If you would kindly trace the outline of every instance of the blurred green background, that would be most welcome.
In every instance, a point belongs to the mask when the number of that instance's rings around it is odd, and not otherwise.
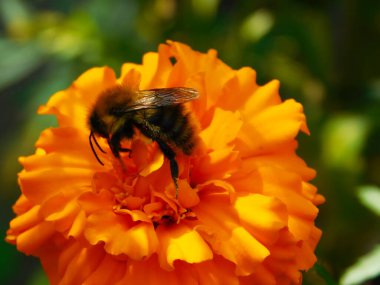
[[[21,168],[17,161],[18,156],[31,154],[40,131],[54,123],[54,119],[35,115],[37,107],[46,102],[51,94],[66,87],[84,71],[90,67],[108,65],[119,71],[123,62],[141,62],[143,53],[157,50],[158,44],[170,39],[181,41],[202,52],[216,48],[220,58],[235,69],[251,65],[257,72],[259,85],[276,78],[281,81],[281,94],[283,98],[294,98],[304,105],[312,137],[300,135],[299,153],[311,167],[317,169],[319,175],[313,182],[328,201],[321,207],[317,223],[324,233],[317,250],[319,263],[304,276],[304,284],[379,284],[380,262],[380,207],[380,52],[380,1],[343,1],[265,1],[191,0],[95,1],[0,0],[0,115],[1,201],[2,217],[0,226],[3,238],[12,215],[11,206],[20,194],[15,175]],[[19,254],[14,247],[0,241],[0,284],[48,284],[37,259]]]

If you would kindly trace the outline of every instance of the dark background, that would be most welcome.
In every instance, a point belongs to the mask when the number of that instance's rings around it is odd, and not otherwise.
[[[338,282],[344,272],[361,256],[369,253],[380,241],[379,216],[365,205],[377,200],[367,198],[369,192],[379,194],[380,172],[380,1],[288,1],[159,0],[129,1],[118,0],[108,1],[94,1],[0,0],[0,113],[1,205],[2,217],[0,225],[3,238],[13,215],[11,207],[19,195],[16,173],[21,170],[16,157],[33,153],[35,141],[41,130],[53,124],[55,119],[35,115],[36,109],[56,91],[67,88],[80,74],[90,67],[109,65],[118,73],[123,62],[139,62],[146,51],[156,51],[158,45],[168,39],[181,41],[202,52],[214,47],[222,60],[235,69],[249,65],[257,71],[258,83],[262,85],[274,78],[281,80],[281,94],[283,98],[294,98],[304,105],[312,137],[300,135],[299,154],[309,165],[317,170],[318,176],[313,182],[328,201],[321,206],[317,223],[324,233],[317,250],[319,263],[304,276],[304,284],[333,284]],[[37,259],[18,253],[16,247],[0,242],[0,284],[48,284]],[[374,280],[365,284],[375,284]]]

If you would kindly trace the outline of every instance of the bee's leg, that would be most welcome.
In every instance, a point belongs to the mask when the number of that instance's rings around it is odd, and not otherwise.
[[[141,131],[144,135],[148,137],[157,142],[161,150],[165,157],[169,159],[170,165],[171,174],[176,190],[176,198],[178,198],[178,182],[177,182],[179,174],[178,165],[175,159],[176,154],[175,153],[160,137],[159,133],[155,130],[155,126],[152,125],[145,121],[144,124],[136,124],[136,125]]]
[[[115,133],[112,137],[108,139],[108,143],[114,156],[117,158],[120,158],[120,152],[131,152],[132,150],[128,148],[125,148],[121,147],[120,142],[122,139],[122,134],[120,133]]]
[[[156,139],[157,142],[161,150],[165,157],[169,158],[171,174],[173,181],[175,185],[176,191],[176,198],[178,198],[178,178],[179,174],[178,165],[175,159],[175,152],[165,143],[159,139]]]
[[[129,153],[128,157],[131,158],[131,154],[132,150],[128,148],[122,148],[120,145],[119,148],[119,152],[128,152]]]
[[[133,137],[134,133],[133,126],[130,124],[124,124],[123,128],[121,132],[120,138],[118,146],[118,151],[121,152],[128,152],[129,154],[129,159],[131,156],[132,149],[128,148],[125,148],[121,147],[120,142],[122,138],[125,138],[130,139]]]
[[[115,157],[119,161],[123,171],[126,172],[126,167],[121,158],[120,157],[121,148],[120,147],[120,142],[121,138],[120,137],[117,133],[112,136],[112,137],[108,139],[108,143],[112,152]]]
[[[119,142],[119,138],[118,137],[114,135],[115,136],[111,136],[113,137],[107,139],[108,143],[113,155],[117,158],[120,158],[119,150],[120,148]]]

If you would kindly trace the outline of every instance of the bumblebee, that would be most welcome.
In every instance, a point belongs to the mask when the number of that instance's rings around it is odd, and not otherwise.
[[[120,153],[125,152],[131,152],[131,149],[121,147],[121,141],[125,139],[132,139],[137,128],[144,135],[157,143],[164,156],[169,160],[170,164],[171,175],[176,188],[176,195],[178,195],[178,165],[175,158],[177,153],[173,150],[179,150],[188,155],[192,154],[195,144],[195,134],[190,122],[189,113],[186,114],[183,103],[199,98],[198,90],[183,87],[142,90],[132,89],[120,84],[106,90],[99,95],[88,117],[88,124],[91,131],[89,137],[89,142],[93,153],[100,164],[104,165],[96,153],[93,142],[101,152],[105,153],[98,143],[96,137],[98,136],[106,139],[113,155],[122,162],[120,159]]]

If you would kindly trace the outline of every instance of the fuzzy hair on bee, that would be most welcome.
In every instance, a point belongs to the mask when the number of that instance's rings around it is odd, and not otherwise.
[[[181,151],[187,155],[191,154],[195,145],[195,133],[190,121],[190,114],[186,112],[183,104],[187,102],[198,98],[199,95],[197,90],[190,88],[183,87],[151,89],[147,90],[137,90],[120,85],[117,85],[104,91],[99,95],[88,117],[88,124],[90,129],[89,142],[95,157],[101,165],[104,165],[97,154],[93,142],[101,152],[105,153],[98,143],[95,137],[101,137],[106,139],[113,155],[122,163],[120,157],[120,153],[125,152],[131,152],[131,149],[121,147],[122,140],[127,139],[132,139],[137,129],[145,136],[156,142],[164,155],[170,162],[171,175],[176,188],[176,196],[178,196],[178,165],[176,159],[176,151]]]

